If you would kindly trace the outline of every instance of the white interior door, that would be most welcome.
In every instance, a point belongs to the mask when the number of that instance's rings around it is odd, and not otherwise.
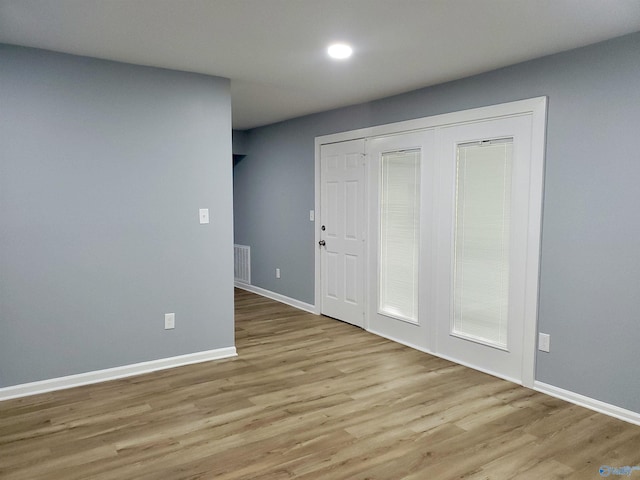
[[[434,130],[417,132],[367,139],[367,156],[370,166],[370,208],[369,213],[370,239],[369,262],[371,269],[369,330],[404,344],[428,350],[431,339],[429,331],[433,308],[433,237],[434,226],[432,204],[434,173]]]
[[[364,252],[365,214],[364,201],[365,195],[364,140],[354,140],[321,146],[321,230],[320,234],[321,288],[321,313],[328,316],[362,327],[364,326]]]
[[[530,234],[539,236],[539,230],[529,232],[529,210],[532,125],[530,115],[442,128],[440,132],[439,175],[440,192],[438,196],[439,228],[437,253],[438,263],[437,354],[516,382],[522,383],[528,239]]]

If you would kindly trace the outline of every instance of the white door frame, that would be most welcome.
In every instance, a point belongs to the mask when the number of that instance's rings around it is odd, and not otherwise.
[[[322,136],[315,138],[315,203],[316,219],[320,219],[320,146],[324,144],[381,136],[458,124],[471,123],[491,119],[530,115],[532,119],[531,183],[529,205],[529,217],[526,274],[524,342],[522,380],[523,385],[532,388],[534,383],[538,308],[542,205],[543,191],[547,96],[529,99],[400,122]],[[320,254],[317,247],[320,236],[320,221],[315,221],[315,313],[319,314],[321,302]],[[369,294],[370,290],[368,270],[369,266],[365,264],[365,295]],[[365,311],[364,329],[368,329],[368,312]],[[426,353],[435,353],[425,349]],[[365,176],[369,178],[366,171]]]

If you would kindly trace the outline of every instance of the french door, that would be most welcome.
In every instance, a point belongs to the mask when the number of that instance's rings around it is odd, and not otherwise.
[[[429,349],[432,336],[429,331],[432,316],[434,287],[431,266],[434,261],[433,239],[435,222],[432,201],[435,177],[434,138],[433,130],[372,138],[367,141],[367,156],[371,182],[369,201],[370,254],[369,261],[371,282],[369,299],[369,331],[405,344],[422,349]]]
[[[533,386],[536,330],[546,99],[540,98],[408,122],[356,132],[367,140],[318,143],[321,160],[321,254],[322,313],[359,325],[372,332],[416,348],[527,386]]]
[[[437,195],[438,224],[437,263],[434,267],[438,278],[435,308],[436,340],[434,351],[440,355],[520,383],[522,379],[528,255],[531,147],[531,118],[524,116],[442,128],[440,132],[439,171],[439,191]]]

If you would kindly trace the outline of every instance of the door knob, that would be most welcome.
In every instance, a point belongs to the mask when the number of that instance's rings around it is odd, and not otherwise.
[[[325,246],[326,244],[325,240],[321,240],[318,242],[319,246]]]

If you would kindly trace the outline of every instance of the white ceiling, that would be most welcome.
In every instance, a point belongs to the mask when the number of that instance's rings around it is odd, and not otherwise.
[[[341,106],[358,103],[475,74],[640,30],[640,0],[0,0],[0,42],[146,65],[210,74],[230,78],[234,128],[245,129]],[[350,61],[330,61],[324,49],[332,41],[347,41],[355,48]]]

